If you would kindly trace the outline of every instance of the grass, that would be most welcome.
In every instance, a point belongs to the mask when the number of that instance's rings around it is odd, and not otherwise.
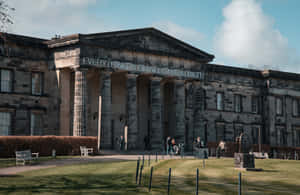
[[[0,168],[3,168],[16,166],[16,159],[14,158],[7,158],[1,159],[0,157]],[[53,160],[56,158],[48,157],[39,157],[37,163],[47,161]],[[56,159],[60,159],[71,158],[74,156],[57,156]]]
[[[199,168],[199,194],[237,194],[238,170],[233,169],[233,159],[207,159],[205,168],[202,167],[202,160],[185,160],[167,160],[151,163],[154,167],[152,186],[152,191],[148,193],[149,173],[150,169],[146,160],[143,179],[142,180],[142,186],[136,186],[135,181],[136,161],[105,162],[66,166],[35,171],[25,172],[14,177],[0,177],[0,194],[125,194],[166,194],[167,190],[168,173],[168,169],[172,167],[171,194],[175,195],[195,194],[195,178],[196,168]],[[243,194],[257,194],[278,195],[300,194],[300,161],[277,160],[270,159],[268,160],[256,160],[256,167],[265,169],[261,172],[242,172]]]

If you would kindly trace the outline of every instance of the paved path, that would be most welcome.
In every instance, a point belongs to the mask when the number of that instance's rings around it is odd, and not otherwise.
[[[36,170],[54,167],[66,165],[81,164],[95,162],[102,162],[109,161],[107,162],[117,161],[132,160],[136,160],[140,157],[142,160],[142,155],[105,155],[101,156],[97,156],[83,157],[84,158],[79,157],[63,159],[55,160],[51,160],[43,162],[38,163],[40,164],[34,165],[19,166],[4,168],[0,168],[0,176],[11,176],[27,171]],[[158,159],[169,159],[172,157],[168,156],[164,156],[158,155]],[[172,159],[178,159],[181,157],[179,156],[173,156]],[[155,155],[151,155],[150,158],[155,161]],[[148,160],[149,156],[145,154],[145,160]],[[192,156],[188,156],[184,158],[193,158]]]

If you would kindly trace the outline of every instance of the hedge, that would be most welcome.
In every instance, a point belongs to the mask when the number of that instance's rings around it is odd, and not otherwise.
[[[56,155],[80,155],[80,146],[90,147],[97,151],[97,137],[92,137],[86,136],[82,137],[68,136],[0,136],[0,157],[15,157],[15,151],[18,151],[30,149],[33,152],[38,152],[40,156],[49,156],[52,154],[52,150],[55,149],[56,151]]]

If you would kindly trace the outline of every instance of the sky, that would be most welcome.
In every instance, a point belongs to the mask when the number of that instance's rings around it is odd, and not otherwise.
[[[78,33],[82,34],[151,27],[154,27],[215,56],[213,63],[239,67],[261,69],[272,69],[300,73],[300,27],[299,23],[300,17],[300,0],[176,0],[25,0],[7,0],[7,3],[16,9],[12,14],[15,23],[9,27],[7,32],[50,39],[56,35],[66,35]]]

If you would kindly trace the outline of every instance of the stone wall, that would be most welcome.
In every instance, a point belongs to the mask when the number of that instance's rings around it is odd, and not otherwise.
[[[42,40],[19,36],[15,36],[7,35],[5,38],[1,37],[0,51],[0,69],[7,69],[12,71],[13,75],[13,89],[11,93],[0,92],[1,97],[0,100],[0,105],[1,111],[10,111],[12,114],[12,127],[11,135],[30,135],[30,113],[36,111],[43,114],[43,129],[42,131],[44,135],[58,135],[59,125],[59,92],[57,86],[58,83],[55,70],[48,69],[48,52],[46,46],[42,44]],[[33,72],[41,72],[43,76],[43,91],[42,95],[32,95],[31,90],[31,76]]]

